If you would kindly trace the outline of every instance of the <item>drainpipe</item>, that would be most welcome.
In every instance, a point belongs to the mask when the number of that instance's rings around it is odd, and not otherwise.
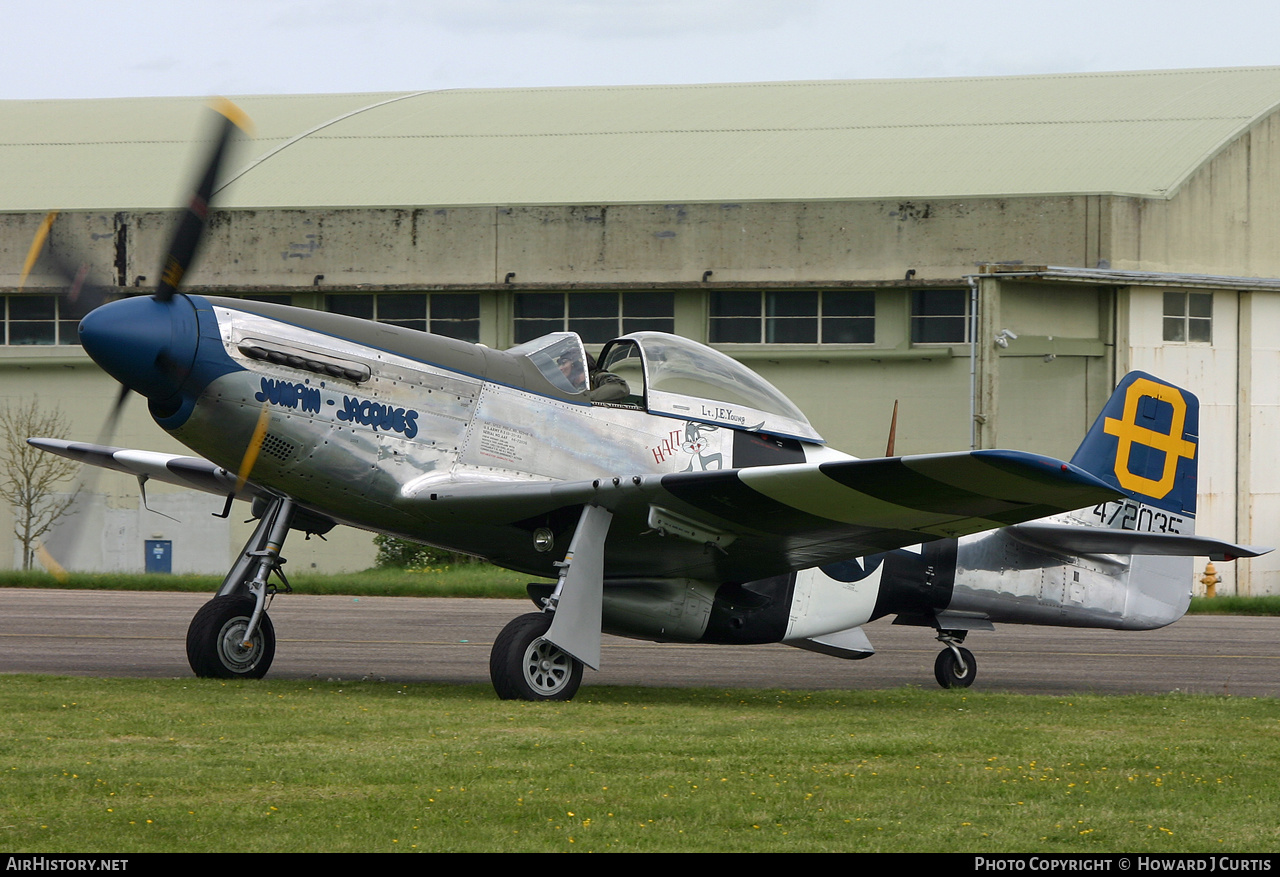
[[[975,276],[969,274],[966,279],[970,287],[970,386],[970,426],[971,450],[977,450],[977,389],[976,366],[978,323],[978,285]]]

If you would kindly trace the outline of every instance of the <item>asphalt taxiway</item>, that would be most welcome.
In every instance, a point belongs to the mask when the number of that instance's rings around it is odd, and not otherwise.
[[[1001,625],[996,631],[971,633],[966,643],[978,659],[977,690],[1046,694],[1187,692],[1252,697],[1280,697],[1280,618],[1189,616],[1163,630],[1131,632]],[[292,595],[278,596],[270,610],[279,642],[270,678],[373,679],[408,682],[487,683],[489,648],[509,619],[534,609],[530,602],[509,600]],[[186,677],[185,633],[192,616],[210,595],[0,588],[0,672],[113,677]],[[714,688],[847,689],[869,690],[911,685],[934,687],[932,664],[939,648],[930,629],[898,626],[882,619],[864,628],[878,653],[865,660],[845,661],[778,645],[756,646],[665,645],[605,637],[600,672],[587,670],[583,685],[693,686]]]

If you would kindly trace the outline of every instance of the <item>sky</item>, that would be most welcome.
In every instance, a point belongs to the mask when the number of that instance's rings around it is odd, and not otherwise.
[[[619,85],[1004,75],[1213,67],[1280,65],[1280,3],[1270,0],[1082,0],[1048,3],[1029,0],[632,0],[103,0],[44,0],[5,7],[6,46],[0,56],[0,99],[24,99],[415,91],[454,88]]]

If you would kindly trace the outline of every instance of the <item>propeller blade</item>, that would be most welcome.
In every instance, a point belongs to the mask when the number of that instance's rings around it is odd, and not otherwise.
[[[24,286],[27,278],[38,259],[45,244],[50,230],[54,221],[58,215],[58,211],[52,211],[45,216],[37,230],[26,258],[18,282],[18,289],[21,290]]]
[[[131,391],[123,385],[97,437],[96,445],[111,445],[124,407]],[[72,556],[80,544],[84,531],[86,516],[82,510],[72,515],[61,532],[59,542],[66,545],[66,556]],[[36,554],[43,566],[61,583],[66,583],[68,576],[66,568],[42,544],[36,546]],[[72,495],[87,496],[93,494],[102,468],[84,465]]]
[[[115,297],[115,290],[92,279],[88,265],[81,262],[73,272],[70,268],[72,263],[64,261],[60,256],[54,256],[54,261],[62,275],[70,279],[66,292],[61,297],[61,316],[65,319],[81,319],[90,312]]]
[[[262,406],[258,420],[238,470],[235,492],[238,495],[246,484],[253,469],[266,436],[270,418],[269,403],[264,402]]]
[[[58,275],[62,277],[66,286],[59,296],[60,306],[60,318],[66,320],[77,320],[115,295],[113,288],[95,281],[92,277],[86,260],[79,258],[74,249],[65,242],[60,242],[57,249],[50,245],[45,249],[55,221],[60,213],[53,211],[45,216],[35,234],[20,276],[18,288],[22,289],[32,270],[41,259]]]
[[[60,583],[65,584],[69,579],[68,571],[59,563],[45,547],[42,543],[37,543],[35,547],[35,553],[37,558],[47,571]]]
[[[249,117],[229,101],[222,100],[210,105],[221,117],[219,128],[212,150],[185,211],[170,241],[160,272],[160,282],[155,295],[161,301],[171,300],[194,261],[201,243],[216,182],[230,139],[236,130],[247,130]]]
[[[155,298],[162,302],[171,301],[195,259],[201,243],[214,190],[229,143],[236,130],[247,130],[248,117],[231,102],[223,100],[210,105],[221,117],[212,149],[189,202],[168,245]],[[47,215],[38,228],[24,264],[19,283],[20,288],[43,254],[66,280],[69,289],[62,296],[61,316],[65,318],[82,317],[104,302],[113,290],[90,281],[87,262],[52,252],[44,253],[57,212]],[[265,406],[245,454],[237,494],[246,481],[264,441],[269,417]],[[122,386],[98,436],[97,445],[110,445],[130,393],[128,386]],[[63,582],[67,572],[44,546],[37,546],[37,553],[44,566]],[[72,552],[79,543],[86,516],[82,514],[72,518],[65,533]],[[93,492],[100,469],[91,466],[83,471],[75,492],[89,494]],[[179,384],[183,376],[180,364],[166,359],[158,363],[164,371],[176,375]]]
[[[97,445],[112,445],[115,432],[118,426],[120,417],[130,393],[129,388],[122,385],[115,402],[97,438]],[[97,466],[93,470],[97,472]]]

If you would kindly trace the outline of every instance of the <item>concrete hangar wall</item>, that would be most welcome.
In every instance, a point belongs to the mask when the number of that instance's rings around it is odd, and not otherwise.
[[[833,446],[864,456],[882,454],[894,400],[899,401],[898,454],[1002,446],[1070,456],[1121,373],[1140,367],[1186,386],[1202,397],[1200,531],[1248,543],[1280,545],[1275,447],[1280,400],[1271,377],[1280,365],[1277,121],[1280,67],[1066,76],[666,87],[468,91],[241,98],[257,129],[235,156],[192,291],[265,297],[408,324],[502,348],[553,329],[577,329],[593,345],[635,328],[660,328],[713,344],[757,369],[795,399]],[[45,211],[62,208],[49,246],[77,248],[99,276],[120,287],[145,289],[154,277],[176,199],[201,125],[198,100],[0,103],[10,168],[0,185],[0,292],[5,298],[4,397],[57,400],[82,438],[94,437],[116,391],[43,307],[56,280],[38,273],[19,292],[16,276]],[[179,524],[140,508],[135,484],[106,472],[83,507],[95,536],[74,561],[89,568],[139,568],[144,538],[173,538],[175,568],[223,571],[248,531],[210,515],[221,503],[156,486],[147,493],[151,507],[183,521]],[[292,568],[359,569],[373,560],[368,534],[335,532],[327,543],[291,541]],[[1280,560],[1223,567],[1223,592],[1280,592]],[[136,404],[129,411],[115,444],[181,452]]]

